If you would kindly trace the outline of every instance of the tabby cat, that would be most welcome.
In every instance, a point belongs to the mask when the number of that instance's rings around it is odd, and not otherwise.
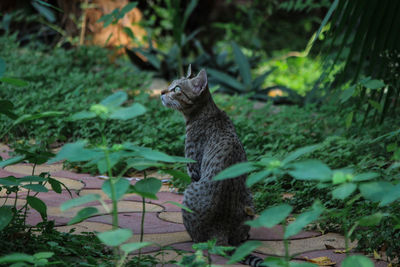
[[[245,152],[241,143],[238,138],[233,124],[227,115],[216,106],[209,91],[206,70],[201,70],[195,78],[189,65],[187,77],[173,81],[169,87],[161,92],[161,98],[163,105],[180,111],[184,116],[186,124],[185,156],[197,162],[188,164],[187,169],[188,173],[191,178],[191,183],[184,192],[183,204],[191,209],[193,214],[183,210],[183,219],[184,225],[194,242],[204,242],[211,239],[216,239],[218,245],[226,245],[237,246],[248,238],[250,227],[243,222],[253,218],[253,207],[252,196],[245,184],[246,175],[221,181],[212,181],[213,177],[221,171],[234,164],[247,161]],[[252,266],[257,266],[262,259],[249,256],[246,263],[255,262]]]

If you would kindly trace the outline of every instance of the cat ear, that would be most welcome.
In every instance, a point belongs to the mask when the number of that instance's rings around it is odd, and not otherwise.
[[[207,74],[205,70],[203,69],[202,69],[195,78],[192,79],[192,84],[194,88],[193,88],[196,93],[199,94],[204,91],[205,88],[207,88],[208,82],[207,78]]]
[[[190,79],[194,77],[194,73],[192,73],[192,71],[191,64],[189,64],[187,72],[186,78]]]

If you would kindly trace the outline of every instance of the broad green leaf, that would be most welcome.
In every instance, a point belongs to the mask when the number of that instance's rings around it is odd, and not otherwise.
[[[145,107],[142,105],[138,103],[136,103],[132,105],[132,106],[124,108],[120,108],[113,112],[109,117],[111,119],[128,120],[141,115],[145,113],[146,111]]]
[[[174,162],[179,163],[195,163],[196,161],[189,158],[182,157],[178,156],[171,156],[174,160]]]
[[[127,254],[128,254],[134,251],[142,248],[154,244],[150,242],[138,242],[136,243],[129,243],[121,245],[121,249]]]
[[[96,201],[101,199],[100,195],[98,194],[89,194],[80,197],[71,199],[61,204],[60,209],[61,211],[65,211],[71,208],[85,204],[91,202]]]
[[[362,217],[359,221],[358,220],[360,226],[374,226],[379,224],[381,220],[384,216],[384,214],[380,212],[378,212],[372,215]]]
[[[141,171],[145,170],[149,168],[155,167],[157,168],[165,166],[165,164],[155,161],[148,160],[144,159],[132,158],[134,159],[128,159],[127,161],[127,165],[128,165],[133,168],[134,168],[139,171]]]
[[[56,19],[54,12],[49,8],[41,4],[41,2],[37,1],[32,1],[31,3],[34,8],[43,16],[50,22],[53,23],[57,20]]]
[[[33,256],[34,258],[39,259],[46,259],[51,258],[54,254],[54,252],[37,252],[39,253],[35,253]]]
[[[379,177],[381,175],[378,173],[373,172],[369,172],[367,173],[362,173],[357,175],[353,177],[352,181],[365,181],[374,179]]]
[[[146,159],[154,161],[159,161],[168,162],[172,163],[175,162],[174,158],[162,152],[154,150],[148,149],[149,150],[145,149],[147,150],[139,151],[139,154]]]
[[[117,230],[113,230],[97,234],[97,237],[105,244],[109,246],[118,246],[127,241],[132,235],[132,231],[129,229],[115,229]]]
[[[257,248],[261,246],[263,244],[259,241],[248,241],[238,247],[227,263],[230,264],[232,264],[241,260],[248,255]]]
[[[78,212],[76,216],[71,219],[68,223],[68,225],[76,224],[77,223],[81,222],[90,217],[94,215],[98,214],[98,209],[94,207],[86,207],[78,211]]]
[[[399,183],[396,185],[390,190],[384,194],[381,201],[379,205],[380,207],[385,206],[399,199],[400,199],[400,183]]]
[[[332,180],[333,185],[341,184],[344,183],[348,182],[353,181],[354,175],[353,177],[352,170],[350,169],[342,169],[338,170],[333,171]]]
[[[108,168],[112,169],[120,160],[123,154],[116,152],[110,154],[108,160],[109,160],[108,164],[105,156],[98,160],[97,163],[97,167],[99,171],[99,173],[103,174],[108,172]],[[109,167],[108,165],[109,163]]]
[[[109,179],[104,182],[102,186],[103,193],[104,191],[111,200],[112,198],[111,187],[110,183],[114,183],[115,190],[116,198],[116,200],[120,200],[123,196],[128,190],[130,185],[130,183],[127,179],[123,178],[119,178],[115,183],[113,182],[116,180],[114,179]]]
[[[289,262],[289,267],[318,267],[319,265],[308,262]]]
[[[128,99],[127,94],[123,91],[119,91],[109,96],[100,102],[100,104],[105,106],[108,107],[115,108],[120,106]]]
[[[234,42],[232,42],[232,46],[235,59],[236,62],[239,68],[240,75],[246,87],[250,87],[252,79],[251,74],[251,70],[250,65],[247,58],[242,52],[238,45]]]
[[[283,164],[286,164],[291,162],[306,154],[310,153],[319,148],[321,146],[318,144],[314,145],[312,145],[300,148],[291,153],[284,159],[282,161]]]
[[[125,14],[129,12],[137,6],[138,2],[133,2],[129,3],[122,8],[120,12],[120,18],[122,18]]]
[[[131,28],[127,27],[123,27],[123,30],[133,41],[135,38],[133,31],[132,32]]]
[[[383,107],[379,102],[372,100],[368,100],[368,101],[372,107],[373,107],[380,112],[382,112],[383,108]]]
[[[190,176],[186,173],[182,172],[178,170],[163,170],[163,172],[168,174],[176,178],[185,182],[190,183],[191,181],[191,180]]]
[[[0,185],[11,186],[19,186],[20,184],[20,183],[17,179],[16,177],[12,176],[7,176],[9,177],[0,178]]]
[[[0,231],[4,229],[11,221],[13,217],[13,213],[11,209],[11,208],[5,206],[1,206],[0,209]]]
[[[261,213],[259,217],[251,221],[245,223],[253,227],[263,227],[270,228],[282,222],[291,212],[293,208],[290,205],[286,204],[282,204],[277,206],[271,207],[265,210]]]
[[[374,267],[374,263],[367,257],[362,255],[351,255],[353,256],[349,256],[344,259],[341,265],[343,267]]]
[[[20,183],[25,182],[43,182],[47,181],[47,179],[39,176],[26,176],[24,177],[18,178],[18,179]]]
[[[48,189],[44,186],[40,184],[27,184],[22,186],[23,187],[27,189],[31,190],[35,192],[48,192]]]
[[[73,121],[85,119],[90,119],[96,117],[96,114],[94,112],[86,111],[82,111],[77,113],[76,113],[69,117],[69,120]]]
[[[26,200],[30,207],[31,207],[40,213],[41,216],[43,220],[46,220],[47,216],[47,207],[45,203],[43,201],[36,197],[32,196],[27,196]]]
[[[331,179],[332,172],[330,168],[325,164],[318,160],[306,160],[304,161],[298,162],[290,164],[290,168],[291,166],[292,170],[288,172],[290,175],[296,179],[301,180],[310,180],[327,181]]]
[[[343,91],[340,96],[340,102],[343,103],[347,101],[350,97],[352,97],[355,91],[356,87],[355,85],[352,86]]]
[[[49,160],[48,163],[53,163],[62,160],[67,160],[71,162],[88,161],[96,158],[100,158],[104,156],[103,152],[85,148],[86,144],[86,141],[81,140],[74,143],[70,143],[63,146],[62,148],[53,159]]]
[[[21,116],[13,122],[13,124],[14,126],[20,123],[22,123],[28,121],[34,120],[42,118],[51,117],[55,117],[59,116],[64,115],[64,112],[54,111],[46,111],[48,112],[44,112],[35,114],[25,114]]]
[[[303,228],[317,219],[322,214],[323,210],[322,208],[314,208],[313,210],[305,212],[299,215],[294,222],[290,223],[287,227],[285,231],[284,238],[287,239],[299,233]]]
[[[6,68],[6,64],[4,60],[0,58],[0,78],[2,77],[5,72]]]
[[[0,162],[0,168],[4,168],[4,167],[18,163],[24,160],[25,158],[25,156],[18,156],[11,158]]]
[[[363,197],[367,199],[376,202],[380,202],[387,193],[388,192],[392,190],[393,186],[391,183],[382,181],[378,181],[380,182],[371,182],[362,184],[358,187]]]
[[[56,193],[60,193],[62,192],[61,183],[55,179],[51,178],[48,178],[48,181],[51,186],[51,187]]]
[[[168,203],[176,206],[181,208],[182,209],[183,209],[188,212],[193,213],[193,211],[187,207],[177,202],[171,201],[167,201],[162,204],[167,203]]]
[[[333,198],[340,199],[342,200],[346,198],[352,194],[357,188],[357,185],[353,183],[345,183],[343,184],[342,184],[338,187],[332,191],[332,194]]]
[[[245,90],[245,87],[234,78],[220,71],[214,69],[208,68],[207,71],[207,73],[222,84],[234,89],[235,90],[241,92]]]
[[[11,254],[0,257],[0,264],[11,263],[20,262],[24,262],[35,263],[35,260],[33,256],[27,254],[21,253],[15,253]]]
[[[13,85],[19,87],[27,86],[28,84],[27,82],[16,78],[8,77],[1,77],[0,80],[0,82],[9,83],[7,84]]]
[[[217,181],[228,179],[235,178],[244,174],[248,173],[257,169],[253,164],[252,162],[243,162],[236,164],[229,167],[223,170],[216,175],[212,180]]]
[[[362,85],[369,89],[373,90],[378,89],[379,89],[385,86],[384,82],[380,80],[368,80],[364,82],[362,82]]]
[[[156,195],[160,189],[162,185],[162,182],[158,179],[150,177],[150,178],[143,179],[137,182],[133,187],[133,192],[145,198],[158,199]]]
[[[253,173],[249,175],[246,181],[247,188],[248,187],[250,187],[260,181],[269,176],[270,176],[271,172],[270,170],[261,170],[263,171]]]

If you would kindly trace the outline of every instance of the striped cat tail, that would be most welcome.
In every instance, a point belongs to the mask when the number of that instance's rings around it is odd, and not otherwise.
[[[252,267],[257,267],[261,266],[261,265],[264,261],[265,260],[255,255],[251,254],[250,254],[244,258],[240,263],[248,265]]]

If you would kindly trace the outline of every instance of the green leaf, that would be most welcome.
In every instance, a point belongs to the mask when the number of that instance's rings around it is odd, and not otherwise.
[[[20,183],[17,179],[16,177],[12,176],[7,176],[9,177],[0,178],[0,185],[11,186],[19,186],[20,184]]]
[[[374,226],[379,224],[381,220],[384,216],[384,214],[380,212],[375,213],[375,214],[363,217],[359,220],[359,225],[362,226]]]
[[[54,254],[54,252],[37,252],[39,253],[35,253],[33,256],[34,258],[39,259],[46,259],[51,258]]]
[[[344,259],[341,266],[344,267],[374,267],[374,263],[367,257],[362,255],[351,255],[353,256],[349,256]]]
[[[5,206],[1,206],[0,209],[0,231],[2,231],[11,221],[13,217],[13,213],[11,209],[11,208]]]
[[[307,262],[289,262],[289,267],[318,267],[319,265]]]
[[[364,82],[362,82],[362,85],[367,88],[372,90],[379,89],[385,86],[385,83],[383,81],[379,80],[368,80]]]
[[[39,176],[24,176],[26,177],[18,178],[18,179],[20,183],[25,182],[43,182],[47,181],[47,179]]]
[[[174,158],[162,152],[154,150],[148,149],[140,151],[139,150],[139,154],[146,159],[154,161],[160,161],[173,163],[175,160]]]
[[[0,80],[0,82],[9,83],[7,84],[13,85],[19,87],[27,86],[28,84],[29,83],[20,79],[9,77],[1,77]]]
[[[306,226],[316,220],[317,220],[323,211],[323,209],[316,206],[313,210],[305,212],[299,215],[294,222],[290,223],[287,227],[285,231],[284,238],[286,239],[297,234]]]
[[[115,229],[117,230],[113,230],[97,234],[97,237],[105,244],[109,246],[118,246],[125,242],[133,235],[131,230],[129,229]]]
[[[100,102],[100,104],[110,108],[115,108],[120,106],[128,99],[127,94],[123,91],[119,91],[109,96]]]
[[[354,112],[352,111],[348,114],[347,115],[345,119],[345,124],[347,129],[349,129],[352,123],[353,118],[354,114]]]
[[[145,113],[146,111],[145,107],[142,105],[138,103],[136,103],[131,106],[126,108],[119,108],[108,117],[111,119],[128,120],[141,115]]]
[[[382,200],[385,195],[393,188],[393,185],[388,182],[381,181],[377,182],[371,182],[362,184],[358,187],[363,197],[374,202],[378,202]]]
[[[143,179],[137,182],[133,187],[133,192],[145,198],[158,199],[156,195],[160,189],[162,185],[161,181],[155,178],[150,177],[150,178]]]
[[[98,209],[94,207],[86,207],[78,211],[78,212],[76,216],[71,219],[68,223],[68,225],[76,224],[77,223],[81,222],[90,217],[94,215],[98,214]]]
[[[47,207],[45,203],[43,201],[36,197],[32,196],[27,196],[26,200],[30,207],[31,207],[37,211],[38,211],[44,221],[45,220],[47,219]]]
[[[245,90],[245,87],[234,78],[224,73],[214,69],[208,68],[207,71],[212,77],[222,84],[229,87],[230,88],[234,89],[236,91],[241,92]]]
[[[349,98],[353,96],[356,88],[356,86],[354,85],[350,87],[343,91],[340,96],[340,102],[342,103],[346,102]]]
[[[14,106],[13,103],[7,100],[0,100],[0,113],[5,115],[14,120],[18,118],[18,116],[14,113],[11,111],[14,110]]]
[[[6,68],[6,64],[4,60],[0,58],[0,78],[2,77],[5,72]]]
[[[330,168],[325,164],[318,160],[305,160],[305,161],[293,163],[289,166],[294,169],[288,172],[293,178],[300,180],[310,180],[327,181],[331,179],[332,172]]]
[[[23,262],[35,263],[35,260],[33,256],[22,253],[15,253],[11,254],[0,257],[0,264],[10,263]]]
[[[369,104],[374,108],[380,112],[382,112],[383,108],[381,104],[379,102],[372,100],[368,100]]]
[[[379,177],[381,175],[378,173],[373,172],[370,172],[366,173],[362,173],[355,176],[354,177],[352,180],[353,181],[365,181],[374,179]]]
[[[154,244],[150,242],[138,242],[136,243],[129,243],[121,245],[121,249],[127,254],[128,254],[136,250],[138,250],[142,248]]]
[[[171,201],[167,201],[162,204],[167,203],[168,203],[176,206],[181,208],[182,209],[183,209],[188,212],[193,213],[193,211],[187,207],[177,202]]]
[[[314,145],[312,145],[300,148],[291,153],[284,159],[282,161],[283,164],[286,164],[291,162],[306,154],[310,153],[319,148],[321,146],[318,144]]]
[[[48,181],[51,186],[51,187],[56,193],[60,193],[62,192],[61,183],[55,179],[51,178],[48,178]]]
[[[246,224],[256,228],[258,227],[262,227],[271,228],[280,223],[291,213],[293,208],[290,205],[286,204],[282,204],[277,206],[271,207],[265,210],[261,213],[259,217],[251,221],[246,222]]]
[[[23,187],[27,189],[31,190],[35,192],[48,192],[48,189],[44,186],[40,184],[27,184],[22,186]]]
[[[40,3],[42,2],[36,1],[32,1],[31,3],[34,8],[43,16],[50,22],[53,23],[57,20],[56,19],[55,15],[52,10],[45,6]]]
[[[400,197],[400,183],[399,183],[390,190],[384,194],[381,201],[379,205],[380,207],[385,206],[399,199]]]
[[[129,12],[137,6],[138,2],[132,2],[128,4],[123,7],[120,12],[120,18],[122,18],[125,14]]]
[[[62,148],[53,159],[47,162],[49,163],[53,163],[62,160],[67,160],[71,162],[88,161],[94,159],[98,159],[104,157],[104,153],[99,151],[96,151],[92,149],[87,149],[85,148],[86,144],[86,141],[81,140],[74,143],[67,144],[62,147]]]
[[[91,202],[96,201],[101,199],[100,195],[98,194],[89,194],[80,197],[71,199],[61,204],[60,209],[61,211],[65,211],[71,208],[85,204]]]
[[[107,172],[109,167],[111,169],[121,160],[122,154],[118,152],[114,152],[110,154],[108,159],[109,161],[107,164],[107,159],[104,157],[103,157],[97,161],[97,167],[99,171],[99,173],[103,174]],[[108,165],[109,163],[109,166]]]
[[[13,122],[13,124],[14,126],[20,123],[22,123],[28,121],[34,120],[42,118],[51,117],[55,117],[59,116],[64,115],[64,112],[54,111],[46,111],[48,112],[44,112],[35,114],[25,114],[21,116]]]
[[[128,190],[130,185],[130,183],[127,179],[123,178],[119,178],[118,180],[113,179],[109,179],[104,182],[102,186],[102,190],[106,193],[108,197],[112,200],[111,186],[110,183],[112,182],[114,183],[116,198],[116,200],[120,200],[123,196]],[[115,184],[114,182],[115,180]]]
[[[0,168],[4,168],[4,167],[18,163],[24,160],[25,158],[25,156],[15,156],[17,157],[10,158],[6,160],[0,162]]]
[[[190,183],[191,181],[191,180],[190,176],[186,173],[182,172],[178,170],[163,170],[163,172],[168,174],[174,177],[175,178],[185,182]]]
[[[73,121],[86,119],[90,119],[96,117],[96,114],[94,112],[86,111],[82,111],[77,113],[76,113],[69,117],[69,120]]]
[[[246,181],[247,188],[248,187],[250,187],[260,181],[269,176],[270,176],[271,172],[270,170],[261,170],[263,171],[253,173],[249,175]]]
[[[340,199],[342,200],[346,198],[352,194],[357,188],[357,185],[353,183],[344,183],[332,191],[332,194],[333,198]]]
[[[223,170],[216,175],[212,180],[217,181],[228,179],[235,178],[244,174],[248,173],[257,169],[253,164],[252,162],[243,162],[236,164],[229,167]]]
[[[247,58],[242,52],[241,50],[235,42],[232,42],[232,46],[235,59],[236,62],[239,68],[240,75],[246,87],[250,87],[252,79],[251,74],[251,70],[250,65]]]
[[[231,264],[232,264],[241,260],[248,255],[257,248],[263,244],[259,241],[248,241],[243,244],[239,246],[231,257],[229,261],[226,263]]]

